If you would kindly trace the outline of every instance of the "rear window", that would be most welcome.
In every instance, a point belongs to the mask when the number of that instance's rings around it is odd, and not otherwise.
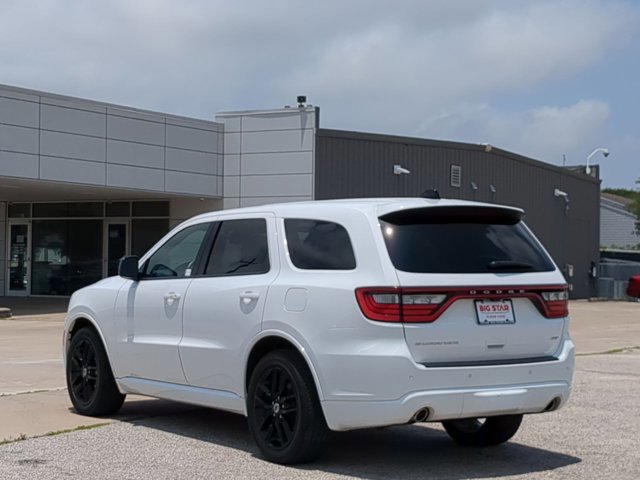
[[[349,236],[345,228],[341,225],[333,222],[308,219],[285,219],[284,221],[287,243],[291,261],[297,268],[304,269],[331,270],[353,270],[356,265],[353,249]]]
[[[553,271],[554,265],[521,221],[522,215],[519,211],[489,207],[432,207],[394,212],[380,217],[380,224],[387,249],[393,264],[398,270],[415,273],[501,273]]]

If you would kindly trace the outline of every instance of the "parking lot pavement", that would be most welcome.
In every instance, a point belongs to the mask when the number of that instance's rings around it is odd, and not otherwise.
[[[570,333],[576,345],[576,350],[580,354],[603,352],[625,347],[640,346],[640,302],[606,302],[570,301]]]
[[[579,353],[573,395],[567,407],[556,413],[528,417],[512,443],[493,449],[464,449],[456,447],[437,425],[398,427],[333,435],[327,459],[303,468],[280,467],[261,461],[248,434],[245,419],[234,415],[167,402],[130,396],[119,415],[108,419],[83,417],[73,413],[65,390],[60,348],[63,315],[21,317],[16,320],[0,320],[0,439],[36,436],[80,426],[112,424],[96,428],[0,445],[0,478],[128,478],[265,478],[269,477],[352,478],[498,478],[524,476],[528,478],[640,478],[640,455],[637,447],[640,422],[637,412],[637,399],[640,393],[640,350],[633,348],[614,354],[591,354],[640,345],[640,303],[604,302],[571,302],[571,331]]]
[[[55,314],[45,318],[37,317],[22,317],[16,320],[0,320],[0,395],[7,395],[28,392],[38,390],[53,390],[64,386],[64,376],[62,354],[62,326],[64,318],[64,314]]]
[[[351,478],[368,479],[401,478],[405,479],[432,478],[442,479],[487,478],[639,479],[640,475],[640,452],[637,433],[640,427],[637,405],[640,380],[640,353],[631,351],[625,354],[584,356],[578,358],[573,395],[567,407],[557,412],[526,417],[520,430],[511,443],[492,448],[464,448],[456,446],[438,425],[406,426],[333,434],[327,454],[323,460],[305,466],[291,467],[276,466],[261,460],[249,435],[245,420],[239,416],[206,409],[194,409],[175,414],[169,404],[155,411],[156,416],[121,422],[98,428],[53,436],[31,439],[0,446],[0,470],[3,479],[62,479],[73,478],[114,479],[296,478],[315,479]]]

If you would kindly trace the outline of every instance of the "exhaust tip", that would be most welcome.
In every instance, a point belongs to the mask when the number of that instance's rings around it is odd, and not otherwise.
[[[556,397],[545,407],[544,412],[550,412],[556,410],[559,406],[561,402],[561,401],[560,397]]]
[[[413,423],[420,422],[426,422],[429,417],[430,413],[429,409],[425,407],[419,410],[415,413],[411,419],[412,424]]]

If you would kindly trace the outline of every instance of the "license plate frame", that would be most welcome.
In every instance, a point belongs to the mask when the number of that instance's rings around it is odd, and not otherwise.
[[[516,318],[513,306],[513,303],[511,299],[492,300],[486,300],[477,300],[474,302],[477,322],[480,325],[512,325],[516,323]]]

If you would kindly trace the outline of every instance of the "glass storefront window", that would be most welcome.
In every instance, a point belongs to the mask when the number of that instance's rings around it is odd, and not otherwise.
[[[101,202],[79,202],[75,203],[37,203],[33,204],[33,218],[46,217],[52,218],[53,217],[101,217],[104,215],[103,208],[104,204]]]
[[[133,219],[131,222],[132,229],[131,244],[131,255],[142,256],[161,238],[169,231],[169,219]]]
[[[78,289],[95,282],[102,278],[102,256],[103,220],[34,220],[32,224],[32,295],[69,295]]]
[[[8,205],[8,218],[31,218],[31,203],[14,203]]]
[[[8,261],[9,269],[9,290],[13,292],[26,292],[28,281],[27,271],[28,271],[28,224],[10,224],[9,246],[10,244]]]
[[[7,293],[13,295],[70,295],[76,290],[99,280],[105,275],[117,274],[118,260],[130,250],[132,254],[141,256],[169,231],[169,219],[170,203],[166,201],[123,201],[95,202],[61,202],[7,203],[7,216],[13,222],[7,228],[7,270],[9,274],[6,284]],[[32,219],[29,223],[15,219]]]
[[[163,201],[140,201],[138,202],[133,202],[133,210],[132,215],[135,217],[169,217],[169,202]]]
[[[105,215],[108,217],[130,217],[130,202],[108,202],[105,206]]]

